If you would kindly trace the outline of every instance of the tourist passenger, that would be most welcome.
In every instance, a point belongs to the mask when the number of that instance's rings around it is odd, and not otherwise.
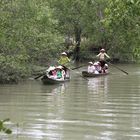
[[[56,68],[54,66],[50,66],[46,71],[46,75],[50,78],[55,79],[57,78],[56,72]]]
[[[95,67],[94,69],[93,62],[88,62],[89,66],[88,64],[88,73],[94,73]]]
[[[98,68],[99,64],[96,62],[93,64],[94,68],[94,72],[95,74],[99,74],[99,72]]]
[[[96,68],[99,73],[102,73],[102,69],[101,64],[98,60],[96,63],[97,63]]]
[[[57,68],[56,66],[57,75],[57,79],[61,79],[64,80],[65,78],[65,71],[64,71],[62,66],[58,66]]]
[[[108,64],[105,64],[104,67],[104,73],[108,73]]]

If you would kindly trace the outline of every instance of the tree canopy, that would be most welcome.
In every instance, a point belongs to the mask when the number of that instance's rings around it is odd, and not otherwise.
[[[118,58],[122,61],[136,61],[140,60],[140,14],[140,0],[90,0],[42,0],[1,0],[0,3],[0,71],[0,82],[7,81],[15,81],[30,74],[33,65],[42,65],[46,66],[48,62],[48,64],[53,60],[58,58],[61,51],[68,50],[70,45],[73,45],[73,50],[75,58],[89,56],[90,50],[94,50],[95,47],[98,50],[103,47],[108,51],[112,58]],[[66,38],[69,40],[72,39],[72,43],[68,44],[67,45]]]
[[[113,50],[119,54],[121,54],[120,56],[124,59],[129,59],[127,60],[135,59],[139,59],[140,57],[140,46],[139,48],[140,42],[140,9],[139,11],[140,5],[140,1],[138,0],[125,0],[121,1],[117,0],[108,0],[108,5],[105,10],[105,15],[106,15],[104,23],[105,25],[112,37],[110,37],[112,46],[111,51]]]

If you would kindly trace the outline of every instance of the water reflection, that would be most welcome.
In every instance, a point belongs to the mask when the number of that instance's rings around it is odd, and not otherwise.
[[[92,90],[93,93],[97,93],[104,92],[102,93],[107,94],[108,90],[108,76],[104,76],[106,77],[91,78],[89,78],[88,84],[88,88],[91,93]]]
[[[140,82],[139,67],[130,67],[128,71],[135,72],[129,75],[125,75],[119,71],[116,70],[114,75],[110,75],[103,77],[93,78],[89,78],[89,82],[80,77],[73,76],[73,78],[70,82],[59,85],[44,85],[39,81],[29,81],[21,83],[17,85],[0,85],[0,118],[3,119],[9,117],[12,124],[19,124],[18,127],[12,125],[13,134],[7,138],[5,137],[1,140],[122,140],[129,139],[140,140],[140,116]]]
[[[56,94],[64,94],[66,87],[67,89],[67,84],[64,83],[60,85],[55,88],[51,91],[51,93]]]
[[[64,95],[66,92],[68,85],[67,83],[62,83],[64,84],[54,85],[48,85],[44,86],[44,84],[41,88],[41,90],[44,95],[43,96],[46,94],[47,96],[44,97],[42,101],[43,101],[45,106],[44,111],[46,112],[41,111],[42,114],[45,114],[40,116],[45,116],[40,119],[37,119],[37,121],[38,123],[35,124],[43,124],[38,126],[42,127],[43,128],[38,128],[38,130],[43,130],[42,132],[38,133],[38,137],[37,137],[39,140],[39,136],[47,137],[48,140],[56,140],[61,139],[61,138],[63,135],[62,131],[61,133],[63,127],[63,123],[61,123],[61,120],[63,120],[63,116],[65,113],[65,108]],[[37,128],[36,125],[35,127]]]

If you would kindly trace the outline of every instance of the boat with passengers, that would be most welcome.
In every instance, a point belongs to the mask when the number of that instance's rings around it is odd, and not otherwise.
[[[57,84],[65,82],[70,81],[70,74],[68,73],[70,73],[68,69],[67,70],[65,66],[65,69],[63,66],[59,66],[55,67],[54,66],[50,66],[46,71],[46,73],[41,79],[41,80],[43,83],[44,84]]]
[[[92,63],[94,62],[88,62],[89,66],[88,64],[88,68],[87,71],[82,71],[82,76],[85,77],[95,77],[104,76],[109,74],[108,69],[108,65],[106,64],[105,63],[104,67],[101,67],[100,61],[99,63],[98,61],[96,62]]]

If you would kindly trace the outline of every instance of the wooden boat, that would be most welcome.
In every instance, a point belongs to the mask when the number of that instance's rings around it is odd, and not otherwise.
[[[44,75],[41,79],[44,85],[45,83],[46,85],[49,84],[57,84],[65,82],[70,81],[70,78],[67,78],[63,80],[64,79],[54,79],[47,77],[49,76]]]
[[[107,73],[101,73],[97,74],[93,73],[89,73],[86,71],[82,71],[82,76],[85,77],[97,77],[104,76],[109,74],[109,72]]]

